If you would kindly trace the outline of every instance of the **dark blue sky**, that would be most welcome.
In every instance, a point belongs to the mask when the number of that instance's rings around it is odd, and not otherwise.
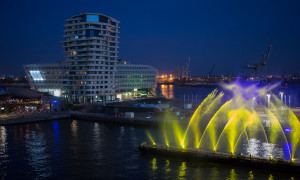
[[[184,65],[190,55],[191,59],[191,72],[195,75],[207,75],[213,63],[217,65],[213,74],[244,74],[249,71],[240,69],[240,66],[253,63],[258,61],[263,51],[267,51],[269,44],[274,45],[269,59],[268,72],[276,74],[289,73],[300,73],[300,1],[252,0],[219,1],[213,0],[202,1],[198,0],[111,0],[107,1],[97,0],[90,1],[86,0],[8,0],[0,2],[0,18],[1,22],[0,45],[0,74],[14,74],[19,75],[23,74],[22,64],[37,63],[49,63],[64,60],[61,42],[63,40],[64,20],[82,12],[98,12],[115,18],[121,21],[120,28],[120,57],[131,61],[131,63],[148,64],[158,68],[161,72],[173,70]]]

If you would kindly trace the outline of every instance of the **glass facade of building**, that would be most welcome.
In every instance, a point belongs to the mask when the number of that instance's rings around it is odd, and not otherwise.
[[[117,70],[116,74],[117,84],[117,95],[119,99],[131,99],[133,94],[137,97],[141,95],[141,94],[148,95],[153,95],[154,89],[157,86],[156,77],[158,73],[157,69],[153,68],[154,67],[147,65],[129,64],[125,63],[127,64],[117,64]],[[129,94],[126,94],[126,92],[133,92]],[[125,91],[125,95],[124,97],[123,95]]]
[[[24,65],[23,67],[25,71],[26,76],[29,81],[31,88],[40,92],[46,92],[50,94],[55,96],[62,97],[66,96],[68,94],[64,91],[62,91],[62,85],[63,81],[67,78],[67,68],[65,64],[60,64],[56,63],[58,64],[32,64]]]

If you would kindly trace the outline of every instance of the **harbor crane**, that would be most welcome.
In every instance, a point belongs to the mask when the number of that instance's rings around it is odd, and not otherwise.
[[[215,68],[215,64],[213,64],[210,71],[209,70],[208,77],[211,77],[213,72]]]
[[[187,62],[185,66],[183,66],[182,71],[182,78],[188,78],[189,72],[190,61],[190,57],[189,57]]]
[[[272,50],[272,45],[270,45],[268,51],[267,55],[266,56],[263,52],[262,57],[262,62],[258,63],[258,64],[256,63],[251,65],[243,66],[240,68],[248,69],[252,69],[254,74],[255,79],[257,76],[257,71],[260,69],[264,68],[266,65],[270,54],[271,48]]]

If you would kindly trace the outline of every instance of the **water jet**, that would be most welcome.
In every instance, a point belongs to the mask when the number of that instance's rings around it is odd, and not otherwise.
[[[187,157],[226,162],[231,163],[238,163],[243,162],[247,164],[264,164],[271,167],[275,166],[278,167],[295,169],[299,168],[299,160],[300,129],[300,125],[299,121],[293,112],[282,100],[282,93],[278,97],[271,91],[278,86],[277,84],[260,87],[254,85],[244,86],[236,82],[227,85],[223,85],[224,93],[217,90],[212,91],[201,103],[196,110],[189,121],[185,124],[173,119],[170,115],[166,116],[161,126],[161,131],[163,139],[159,138],[154,140],[154,136],[147,134],[153,145],[144,144],[138,147],[142,153],[152,153],[160,155],[167,155],[169,154]],[[155,142],[165,142],[165,145],[155,145]],[[230,93],[228,100],[225,97],[227,92]],[[174,125],[167,125],[166,121],[173,124]]]

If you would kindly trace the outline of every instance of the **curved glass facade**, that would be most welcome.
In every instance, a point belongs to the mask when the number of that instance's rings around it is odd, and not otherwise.
[[[99,14],[89,14],[82,14],[74,16],[70,19],[66,20],[63,45],[68,67],[68,79],[64,84],[65,91],[70,93],[66,95],[70,102],[71,101],[80,103],[110,100],[114,100],[115,96],[115,88],[116,84],[115,79],[116,65],[118,57],[119,21],[107,16]]]

